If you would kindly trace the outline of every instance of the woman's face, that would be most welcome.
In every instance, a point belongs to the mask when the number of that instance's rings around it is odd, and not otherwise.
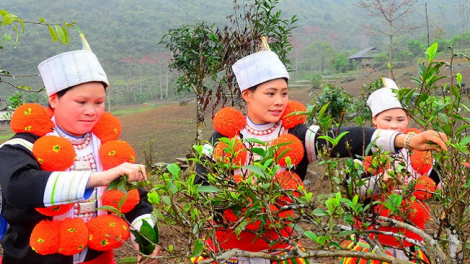
[[[68,90],[64,95],[60,97],[56,94],[51,95],[49,98],[49,104],[54,109],[54,113],[56,124],[67,133],[74,136],[80,137],[91,130],[101,117],[104,111],[106,95],[105,89],[102,83],[98,82],[90,82],[88,83],[80,84]]]
[[[399,108],[395,108],[393,109],[389,109],[382,112],[378,114],[373,118],[373,122],[376,128],[383,129],[398,131],[403,133],[407,129],[409,121],[409,117],[403,109]]]
[[[276,80],[271,80],[258,85],[256,89],[249,89],[244,91],[242,95],[247,104],[248,114],[250,120],[256,124],[260,124],[278,122],[280,119],[288,103],[288,87],[285,79],[274,79]]]

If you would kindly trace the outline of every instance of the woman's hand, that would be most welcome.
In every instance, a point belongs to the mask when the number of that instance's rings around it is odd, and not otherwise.
[[[111,169],[105,171],[92,173],[88,182],[87,187],[88,188],[96,187],[101,186],[106,186],[115,179],[123,175],[128,175],[128,182],[135,182],[142,181],[147,179],[147,175],[146,173],[145,166],[141,164],[136,164],[125,162]]]
[[[432,130],[428,130],[418,134],[414,134],[409,141],[409,146],[411,149],[424,151],[433,150],[447,150],[447,146],[444,144],[447,140],[447,136],[443,133]],[[395,146],[401,148],[405,147],[405,140],[408,134],[401,134],[396,137],[395,142]]]

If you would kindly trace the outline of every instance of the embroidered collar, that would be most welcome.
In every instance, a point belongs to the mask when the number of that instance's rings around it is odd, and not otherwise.
[[[78,137],[70,135],[63,130],[57,125],[56,125],[54,129],[60,137],[62,137],[66,139],[72,143],[74,145],[78,145],[83,143],[87,141],[89,142],[90,141],[90,137],[89,133],[87,133],[80,137]]]
[[[268,123],[259,125],[254,123],[247,117],[247,122],[245,126],[245,128],[250,134],[255,135],[268,135],[274,132],[279,125],[279,122],[275,123]]]

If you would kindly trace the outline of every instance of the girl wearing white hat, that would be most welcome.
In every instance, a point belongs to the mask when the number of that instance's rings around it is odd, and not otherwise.
[[[382,172],[371,168],[371,157],[366,157],[364,164],[367,177],[363,178],[367,183],[361,187],[360,193],[363,198],[385,201],[393,192],[402,193],[404,188],[411,182],[414,189],[409,191],[412,198],[405,197],[400,208],[406,216],[399,219],[406,219],[407,223],[412,224],[423,230],[425,229],[425,223],[430,219],[429,208],[423,201],[430,198],[440,180],[438,173],[433,168],[434,161],[430,152],[419,151],[403,148],[395,155],[396,163],[404,163],[407,169],[406,173],[399,174],[394,177],[390,177],[386,170]],[[410,117],[397,98],[396,93],[398,87],[394,81],[383,77],[384,88],[379,89],[370,94],[367,103],[372,113],[372,121],[376,128],[400,132],[408,136],[412,136],[421,130],[408,128]],[[375,232],[388,232],[404,234],[407,238],[422,242],[422,237],[410,231],[390,226],[370,225],[369,230],[374,230],[369,236],[373,239],[377,239],[389,254],[403,260],[420,260],[429,263],[428,259],[423,251],[409,242],[398,239],[393,236]],[[371,251],[371,247],[363,238],[356,241],[346,240],[341,244],[345,248],[362,251]],[[374,212],[380,216],[396,218],[392,213],[381,205],[374,207]],[[383,263],[380,261],[363,260],[355,258],[343,258],[339,263]],[[387,191],[382,188],[382,183],[388,186]],[[359,222],[357,228],[363,228]]]
[[[98,216],[108,214],[95,208],[102,206],[102,195],[106,187],[111,181],[127,174],[130,182],[146,180],[145,165],[126,162],[104,171],[100,160],[99,151],[104,139],[114,132],[109,130],[97,135],[93,130],[103,116],[106,96],[106,89],[109,85],[107,77],[96,56],[88,49],[63,53],[41,62],[38,67],[49,97],[50,111],[49,116],[43,107],[27,109],[24,114],[18,111],[18,116],[23,116],[26,122],[32,122],[26,131],[16,130],[17,134],[0,147],[0,167],[2,172],[0,178],[3,196],[2,205],[2,214],[9,226],[2,240],[3,254],[3,264],[30,264],[45,263],[52,264],[81,263],[114,264],[113,250],[90,249],[86,240],[76,248],[66,249],[61,245],[73,243],[73,237],[67,240],[61,235],[57,239],[51,235],[56,230],[49,230],[34,241],[32,233],[39,224],[68,219],[83,220],[81,226],[86,225]],[[61,137],[72,144],[75,153],[71,160],[72,166],[62,171],[42,170],[43,159],[35,157],[35,143],[48,136]],[[152,207],[147,200],[146,192],[139,189],[136,200],[140,201],[126,216],[127,220],[138,228],[145,219],[152,223],[151,217]],[[62,205],[72,205],[60,215],[51,216],[40,213],[36,208],[52,207]],[[50,122],[50,128],[36,130],[35,125],[47,127]],[[61,151],[64,145],[55,145],[55,151]],[[44,241],[45,248],[40,249],[32,245],[40,245]],[[33,118],[28,120],[28,115],[38,114]],[[84,46],[88,46],[82,35]]]
[[[292,105],[288,95],[288,83],[289,75],[285,66],[274,52],[270,51],[266,43],[260,52],[245,57],[236,62],[232,67],[235,74],[244,99],[247,105],[247,117],[235,118],[236,114],[227,114],[227,107],[217,113],[214,119],[215,131],[210,140],[216,146],[211,153],[211,146],[205,146],[205,153],[212,159],[217,159],[218,138],[225,137],[244,139],[258,139],[270,145],[285,142],[294,142],[287,147],[290,152],[286,154],[291,160],[295,168],[286,168],[285,158],[278,161],[280,168],[276,177],[288,177],[287,181],[301,186],[307,172],[307,167],[309,163],[317,159],[317,151],[326,146],[327,142],[319,138],[322,133],[317,125],[307,126],[301,122],[293,121],[285,113],[302,110]],[[342,127],[339,132],[335,129],[326,132],[331,136],[346,131],[350,131],[332,151],[332,157],[348,157],[352,155],[363,155],[363,148],[373,141],[385,151],[391,151],[395,152],[404,147],[409,146],[423,150],[432,150],[445,149],[446,135],[433,131],[429,131],[409,137],[397,131],[355,127]],[[256,233],[249,230],[242,231],[237,236],[233,228],[218,228],[216,233],[217,243],[206,239],[206,247],[215,249],[214,244],[225,250],[236,248],[255,252],[268,250],[273,251],[288,251],[293,247],[285,242],[271,243],[274,239],[280,241],[279,233],[269,229],[258,237]],[[239,258],[235,258],[225,262],[250,264],[257,263],[292,263],[290,262],[272,262],[268,260]],[[238,156],[241,165],[247,165],[258,158],[254,152]],[[197,165],[198,182],[207,182],[207,173],[202,165]],[[236,223],[237,217],[229,210],[225,210],[223,223]],[[244,171],[236,170],[233,173],[235,181],[243,180]],[[294,231],[287,226],[282,233],[282,237],[289,237]],[[307,259],[297,258],[297,263],[308,263]],[[245,143],[245,148],[250,149],[252,143]],[[434,145],[426,144],[429,140],[438,144]],[[247,229],[257,229],[255,225]],[[204,258],[197,258],[195,262]],[[296,188],[290,185],[289,189]]]

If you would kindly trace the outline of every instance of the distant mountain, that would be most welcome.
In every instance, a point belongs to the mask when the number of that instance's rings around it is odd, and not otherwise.
[[[128,70],[123,62],[126,58],[141,59],[145,57],[161,57],[161,53],[169,53],[158,43],[162,36],[171,28],[176,28],[186,24],[193,24],[202,20],[222,26],[228,23],[227,16],[234,13],[232,0],[109,0],[87,1],[73,0],[67,1],[45,0],[40,1],[30,0],[14,0],[3,4],[3,8],[27,21],[39,21],[40,16],[51,22],[75,21],[84,32],[93,50],[111,74],[121,74]],[[379,23],[377,19],[371,17],[352,0],[281,0],[278,5],[285,19],[295,15],[299,18],[293,40],[297,43],[295,48],[304,51],[314,41],[328,41],[335,49],[352,52],[371,46],[384,46],[387,40],[382,37],[372,37],[361,34],[361,28],[370,23]],[[71,45],[63,46],[50,40],[47,28],[35,25],[27,25],[25,33],[20,35],[18,45],[11,41],[0,53],[2,57],[0,67],[17,72],[29,74],[37,74],[36,66],[42,60],[60,52],[82,48],[77,33],[71,28]],[[459,18],[457,8],[462,1],[466,5],[462,0],[419,0],[415,7],[415,11],[409,20],[416,25],[425,23],[424,5],[427,1],[429,23],[432,31],[449,36],[465,29],[470,24]],[[422,27],[408,36],[397,40],[405,44],[407,39],[425,36],[426,28]],[[10,33],[1,28],[0,34]]]

